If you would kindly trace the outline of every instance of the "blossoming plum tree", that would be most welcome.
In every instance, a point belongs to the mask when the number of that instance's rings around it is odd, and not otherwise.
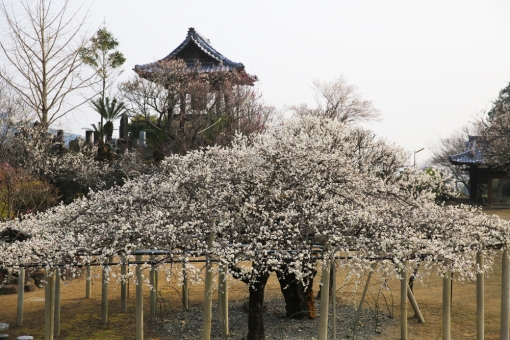
[[[90,261],[93,253],[101,261],[114,254],[130,256],[135,249],[166,249],[174,260],[185,261],[191,256],[213,256],[230,269],[234,277],[248,284],[250,289],[248,339],[265,339],[262,308],[264,288],[271,271],[277,271],[280,277],[292,277],[288,282],[297,282],[306,289],[316,272],[312,251],[316,243],[322,243],[325,262],[340,255],[350,257],[349,264],[358,271],[366,270],[376,261],[388,271],[399,272],[407,262],[411,267],[419,261],[447,263],[440,272],[455,271],[457,278],[471,278],[477,271],[472,254],[489,246],[508,244],[508,223],[496,217],[490,217],[473,208],[437,206],[433,190],[424,190],[423,183],[430,183],[431,176],[410,172],[403,175],[398,169],[405,159],[404,152],[363,130],[350,128],[335,120],[305,116],[278,124],[264,133],[248,137],[238,136],[231,147],[211,147],[181,155],[171,155],[164,160],[157,171],[129,180],[123,186],[92,194],[67,206],[59,206],[40,214],[2,224],[0,231],[11,228],[31,235],[27,241],[0,244],[4,265],[16,265],[33,262],[44,263],[50,266],[63,262],[71,265],[78,253],[83,255],[82,262]],[[208,235],[215,235],[214,242],[207,244]]]

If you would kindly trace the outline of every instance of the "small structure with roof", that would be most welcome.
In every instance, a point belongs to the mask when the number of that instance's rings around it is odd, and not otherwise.
[[[189,28],[187,35],[184,41],[168,55],[162,59],[155,62],[141,65],[135,65],[133,70],[141,77],[149,79],[161,69],[163,64],[172,60],[183,60],[186,64],[188,70],[192,72],[210,73],[215,72],[236,72],[240,80],[240,85],[252,85],[258,80],[256,76],[250,75],[246,73],[244,63],[235,62],[225,57],[212,46],[210,40],[199,33],[193,28]]]
[[[468,136],[468,141],[466,141],[466,148],[463,152],[450,156],[449,160],[452,164],[457,165],[464,166],[463,170],[467,171],[469,175],[469,202],[473,204],[477,203],[498,204],[509,204],[510,202],[503,201],[504,191],[510,190],[509,174],[505,171],[499,170],[487,164],[484,160],[484,154],[481,136]],[[486,201],[484,202],[482,198],[486,193]]]

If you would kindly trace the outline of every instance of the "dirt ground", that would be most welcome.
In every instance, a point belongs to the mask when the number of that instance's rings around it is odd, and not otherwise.
[[[93,273],[92,297],[85,300],[85,280],[81,278],[74,280],[68,284],[63,284],[61,290],[62,339],[135,339],[135,306],[134,285],[130,284],[130,293],[128,301],[128,313],[120,313],[120,286],[114,283],[110,283],[109,296],[109,325],[103,326],[101,322],[101,288],[98,267]],[[409,305],[409,339],[442,339],[442,280],[433,274],[429,279],[416,283],[414,288],[416,298],[426,322],[422,324],[418,324]],[[16,327],[17,294],[0,296],[0,321],[11,324],[7,332],[14,339],[20,335],[32,335],[36,339],[44,339],[44,289],[37,289],[33,292],[25,293],[24,326]],[[475,283],[462,283],[454,282],[452,305],[452,339],[476,339],[476,325],[475,315],[476,301],[475,294],[476,290]],[[499,339],[500,315],[501,262],[499,252],[493,270],[485,280],[485,329],[486,339]],[[380,302],[379,306],[382,311],[393,311],[393,320],[376,339],[381,340],[400,339],[399,316],[399,281],[395,280],[388,283],[391,291],[386,293],[388,304]],[[180,294],[181,288],[177,286],[177,281],[174,277],[170,283],[165,282],[165,275],[161,272],[159,287],[161,291],[159,320],[165,320],[172,310],[181,308]],[[167,339],[161,332],[161,323],[151,321],[148,316],[149,306],[149,289],[144,286],[145,332],[145,339]],[[248,290],[244,284],[232,280],[228,298],[237,300],[247,298]],[[357,300],[353,301],[353,287],[347,287],[339,292],[338,299],[339,303],[358,303],[361,290],[359,285],[356,291]],[[203,285],[198,284],[191,287],[190,294],[190,304],[203,304]],[[266,288],[266,298],[282,296],[276,279],[273,274]],[[371,289],[364,308],[374,308],[374,301],[377,289]],[[510,210],[493,211],[504,218],[510,218]],[[340,270],[337,280],[340,284],[345,278]],[[315,286],[316,292],[320,278],[317,276]],[[373,287],[378,286],[375,281]]]

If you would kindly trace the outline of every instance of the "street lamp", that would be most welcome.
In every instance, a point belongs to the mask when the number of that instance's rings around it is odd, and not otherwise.
[[[426,148],[422,148],[418,150],[414,150],[413,159],[413,167],[415,170],[416,164],[416,154],[424,150]]]

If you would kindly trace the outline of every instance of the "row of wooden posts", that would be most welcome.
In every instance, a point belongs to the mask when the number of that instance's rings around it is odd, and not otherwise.
[[[45,288],[45,339],[50,340],[60,336],[60,271],[58,267],[48,276]],[[510,302],[510,267],[507,250],[503,250],[502,259],[501,314],[501,340],[509,340]],[[143,324],[144,311],[143,306],[143,284],[142,267],[145,263],[141,252],[135,256],[135,262],[121,262],[121,273],[124,278],[127,273],[128,264],[136,264],[136,339],[143,340],[144,333]],[[400,310],[401,340],[408,340],[407,314],[409,301],[419,322],[425,321],[408,284],[408,270],[401,271]],[[224,336],[229,336],[228,309],[228,289],[227,285],[228,271],[226,266],[219,264],[218,295],[218,315]],[[206,261],[203,330],[202,340],[209,340],[211,335],[212,313],[212,287],[213,273],[211,261]],[[480,272],[476,277],[476,340],[484,340],[484,274]],[[451,340],[451,274],[447,273],[443,279],[443,340]],[[156,319],[156,306],[158,287],[157,255],[151,255],[150,260],[151,265],[150,278],[150,312],[151,318]],[[319,340],[328,340],[328,322],[329,298],[328,294],[321,294],[319,329]],[[336,264],[331,261],[322,267],[322,291],[326,292],[331,291],[336,292]],[[108,324],[108,266],[103,266],[102,273],[102,324]],[[17,323],[18,327],[23,324],[24,288],[25,267],[19,267]],[[189,280],[185,265],[183,271],[182,302],[184,310],[189,309]],[[331,338],[336,339],[337,330],[336,319],[336,299],[332,298]],[[124,279],[121,283],[121,309],[122,313],[127,313],[127,283]],[[90,298],[91,290],[91,281],[90,266],[86,266],[86,298]],[[358,309],[360,311],[366,294],[373,271],[368,276]],[[483,252],[478,252],[477,257],[477,266],[482,269],[484,264]],[[111,257],[108,264],[113,264]],[[332,278],[330,287],[330,274]]]
[[[409,277],[407,267],[406,262],[401,273],[400,278],[400,314],[401,340],[408,340],[408,325],[407,321],[408,299],[419,322],[423,323],[425,321],[408,283]],[[501,297],[501,323],[500,334],[502,340],[510,340],[510,264],[508,256],[508,250],[504,250],[502,254],[502,274]],[[476,340],[484,340],[484,274],[481,269],[484,267],[484,259],[483,252],[477,252],[476,261],[479,272],[476,276]],[[442,340],[451,340],[451,319],[452,277],[451,273],[447,273],[443,278],[443,307],[443,319]],[[328,294],[321,294],[319,330],[319,340],[328,340],[328,322],[329,298]],[[333,276],[331,282],[332,286],[331,291],[336,292],[336,266],[333,262],[332,264],[323,266],[322,277],[322,290],[326,292],[330,291],[330,275]],[[331,339],[336,339],[337,332],[336,317],[336,298],[332,298],[332,326]],[[359,312],[361,309],[368,287],[372,272],[370,272],[368,276],[358,309]]]

